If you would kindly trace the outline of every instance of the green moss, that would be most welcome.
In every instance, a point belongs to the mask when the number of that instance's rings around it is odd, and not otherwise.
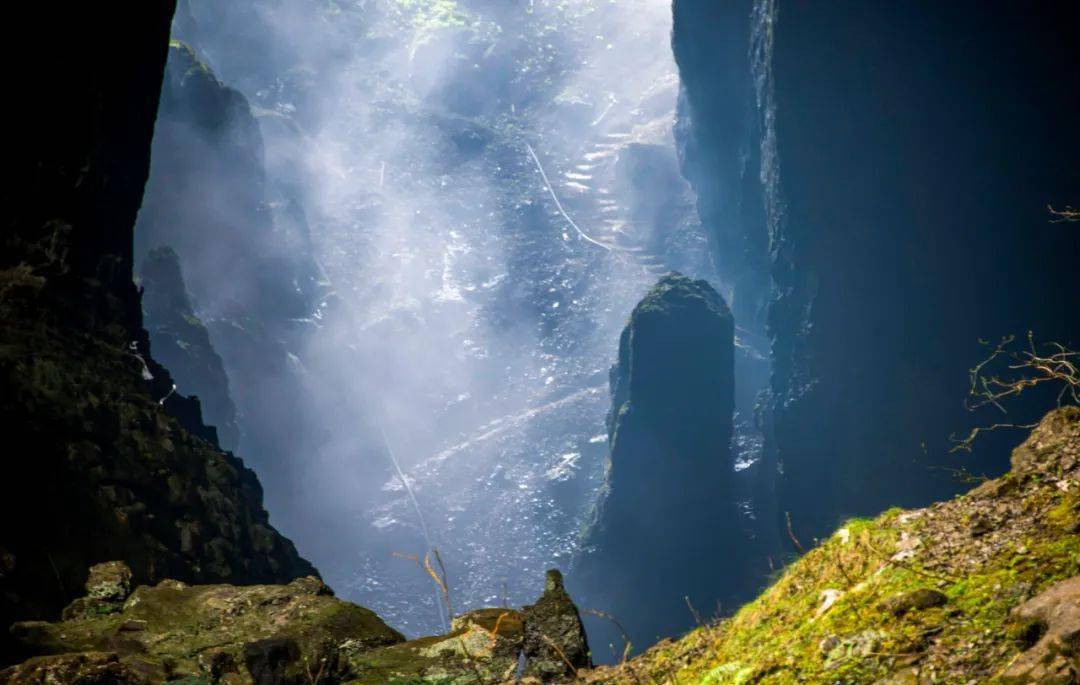
[[[1010,619],[1014,608],[1034,595],[1080,571],[1080,536],[1074,535],[1080,516],[1080,496],[1061,476],[1037,478],[1027,473],[984,484],[973,493],[930,509],[909,513],[893,508],[875,519],[854,519],[782,572],[769,589],[729,619],[694,631],[679,640],[661,644],[621,667],[602,672],[598,682],[634,683],[655,681],[717,685],[749,683],[873,683],[914,664],[939,669],[936,682],[987,682],[1039,636],[1039,626]],[[920,589],[944,593],[944,605],[926,603],[895,613],[896,599]],[[1056,452],[1039,451],[1048,472],[1060,473],[1075,451],[1075,434],[1070,448],[1058,439]],[[993,521],[989,531],[975,533],[964,523],[979,516]]]

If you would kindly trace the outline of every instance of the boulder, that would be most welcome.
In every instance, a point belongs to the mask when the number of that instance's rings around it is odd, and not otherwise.
[[[944,606],[947,602],[947,597],[942,593],[936,590],[925,588],[920,588],[910,591],[901,593],[890,598],[882,603],[882,609],[891,613],[896,616],[902,616],[910,612]]]
[[[121,602],[127,599],[131,590],[132,571],[123,561],[111,561],[94,565],[90,568],[88,578],[85,585],[88,598]]]
[[[139,668],[122,659],[116,653],[98,652],[86,652],[34,658],[19,665],[0,671],[0,685],[30,685],[75,683],[89,685],[146,685],[164,681],[164,674],[159,670],[151,668]]]
[[[578,610],[564,587],[562,573],[553,569],[547,572],[544,592],[536,603],[524,608],[524,641],[525,675],[537,678],[544,682],[562,681],[577,675],[580,669],[591,667],[591,658],[586,636]]]

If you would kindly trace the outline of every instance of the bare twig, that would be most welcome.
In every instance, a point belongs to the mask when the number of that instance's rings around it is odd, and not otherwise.
[[[424,567],[427,572],[433,579],[439,587],[442,593],[448,616],[452,619],[454,615],[453,612],[447,574],[445,567],[438,549],[433,548],[432,551],[439,568],[439,574],[436,573],[430,562],[430,554],[425,554],[424,561]]]
[[[960,451],[971,452],[975,440],[981,433],[992,432],[1003,429],[1031,429],[1037,426],[1037,423],[1028,424],[996,423],[989,426],[972,428],[967,437],[960,439],[956,438],[955,433],[950,439],[955,443],[950,452],[956,452]],[[973,481],[978,481],[976,477],[971,477]]]
[[[1048,205],[1047,208],[1053,217],[1050,223],[1063,223],[1080,222],[1080,210],[1074,208],[1070,206],[1066,206],[1063,210],[1057,210],[1052,206]]]
[[[632,648],[632,643],[628,635],[622,625],[615,617],[608,613],[594,609],[582,609],[582,612],[591,615],[608,620],[614,625],[624,642],[623,654],[621,663],[625,663]]]
[[[540,637],[545,643],[555,651],[571,671],[576,679],[578,676],[578,670],[567,657],[565,653],[554,640],[553,640],[545,634],[541,633]]]
[[[805,550],[793,531],[793,526],[790,512],[785,512],[787,533],[798,552],[804,554]]]
[[[683,597],[686,604],[695,622],[695,625],[700,627],[703,622],[700,614],[693,605],[688,595]]]
[[[318,673],[312,673],[311,667],[308,658],[304,656],[305,672],[310,685],[318,685],[322,680],[327,661],[325,656],[320,659]]]
[[[970,385],[965,405],[969,412],[991,406],[1008,415],[1005,404],[1009,400],[1036,386],[1060,386],[1057,397],[1058,407],[1065,403],[1080,404],[1080,352],[1069,349],[1058,343],[1036,344],[1033,332],[1028,331],[1026,347],[1016,347],[1016,336],[1007,336],[995,345],[989,356],[969,371]],[[988,426],[973,428],[965,438],[951,436],[954,446],[951,451],[970,451],[975,440],[981,433],[1010,428],[1033,428],[1032,424],[1024,425],[1007,422],[1000,422]]]
[[[503,621],[509,614],[509,612],[502,612],[497,618],[494,628],[490,631],[489,631],[492,636],[496,638],[498,637],[500,627]]]
[[[445,567],[437,549],[433,549],[434,554],[441,573],[436,572],[431,563],[431,552],[425,553],[423,559],[415,555],[392,552],[391,556],[414,562],[434,581],[446,612],[447,630],[452,626],[453,615],[452,605]]]

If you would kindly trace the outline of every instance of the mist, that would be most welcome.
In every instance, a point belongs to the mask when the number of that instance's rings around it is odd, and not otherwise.
[[[728,294],[733,286],[717,274],[691,189],[680,174],[673,133],[679,84],[670,44],[671,8],[664,0],[544,2],[244,2],[228,6],[194,0],[181,4],[173,31],[226,88],[246,100],[259,132],[251,146],[226,136],[238,150],[217,167],[204,163],[197,136],[158,134],[147,203],[138,240],[176,248],[197,310],[223,358],[238,407],[239,451],[262,478],[273,519],[344,597],[371,607],[407,634],[433,632],[447,621],[430,580],[415,562],[436,548],[445,563],[458,607],[527,602],[541,588],[543,568],[570,569],[605,483],[608,375],[628,313],[661,274],[673,269],[710,280]],[[195,159],[180,164],[199,168],[197,188],[177,188],[165,144]],[[169,217],[172,230],[153,230],[153,217]],[[256,158],[237,173],[240,149]]]

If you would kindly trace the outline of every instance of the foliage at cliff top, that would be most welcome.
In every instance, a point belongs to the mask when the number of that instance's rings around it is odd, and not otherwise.
[[[730,618],[697,629],[677,641],[663,641],[643,655],[616,667],[598,669],[585,678],[591,683],[699,683],[711,685],[751,683],[1028,683],[1077,672],[1076,656],[1062,643],[1080,626],[1060,624],[1078,619],[1058,608],[1077,604],[1073,584],[1060,583],[1080,571],[1080,409],[1068,406],[1050,413],[1013,454],[1011,472],[951,501],[912,511],[891,510],[872,520],[852,520],[780,574],[769,589]]]

